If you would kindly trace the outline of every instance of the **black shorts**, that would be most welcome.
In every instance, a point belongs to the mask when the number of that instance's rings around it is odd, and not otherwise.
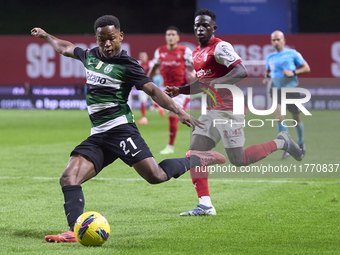
[[[123,124],[103,133],[95,134],[89,137],[79,145],[71,152],[71,156],[74,155],[80,154],[84,156],[94,164],[97,175],[103,168],[112,163],[118,158],[130,166],[146,158],[153,156],[149,148],[142,137],[135,123],[131,124]]]
[[[287,104],[286,107],[291,113],[297,114],[301,112],[301,110],[294,104]],[[293,93],[290,92],[286,93],[286,98],[289,99],[300,99],[301,97],[300,93]],[[277,103],[281,105],[281,91],[279,88],[277,91],[277,98],[278,102]],[[272,91],[271,89],[270,93],[271,97],[273,97],[272,94],[273,89]]]

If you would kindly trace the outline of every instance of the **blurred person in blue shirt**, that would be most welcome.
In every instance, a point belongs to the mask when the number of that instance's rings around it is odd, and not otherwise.
[[[305,74],[310,72],[310,68],[307,62],[305,61],[300,53],[293,49],[285,48],[285,43],[286,43],[284,35],[281,31],[276,30],[271,35],[271,42],[275,49],[275,51],[267,55],[266,60],[266,76],[265,83],[271,81],[271,86],[278,89],[278,103],[275,111],[276,119],[278,119],[277,126],[278,132],[284,131],[288,132],[288,128],[284,125],[282,125],[282,121],[284,121],[284,117],[281,113],[281,87],[297,87],[299,84],[297,77],[297,75]],[[291,113],[293,118],[296,122],[295,129],[297,133],[297,142],[305,155],[305,147],[303,133],[304,135],[304,126],[301,117],[300,110],[295,104],[288,104],[287,108]],[[300,93],[287,93],[287,98],[293,99],[296,98],[301,98]],[[281,158],[284,159],[290,155],[285,151]]]

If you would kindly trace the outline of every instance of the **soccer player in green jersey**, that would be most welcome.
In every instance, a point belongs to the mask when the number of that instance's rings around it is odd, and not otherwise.
[[[164,182],[173,177],[178,177],[194,166],[203,166],[222,163],[226,161],[225,157],[217,152],[205,152],[191,151],[191,156],[183,158],[167,159],[157,164],[151,152],[139,132],[134,122],[133,115],[127,103],[128,96],[133,86],[149,95],[159,105],[177,114],[181,122],[190,127],[202,127],[200,122],[189,115],[177,105],[148,78],[137,60],[127,55],[127,51],[120,49],[124,34],[120,29],[120,22],[116,17],[109,15],[98,17],[94,24],[94,30],[98,47],[89,50],[85,50],[76,46],[71,42],[59,39],[40,28],[34,28],[30,31],[32,35],[45,40],[52,45],[54,49],[62,55],[80,60],[85,65],[87,89],[86,101],[91,122],[91,135],[71,152],[69,161],[60,179],[60,183],[65,201],[64,207],[66,216],[70,229],[62,234],[45,236],[45,240],[49,242],[77,242],[73,230],[76,219],[83,213],[84,205],[84,196],[82,191],[81,184],[97,175],[102,169],[119,158],[128,165],[133,167],[145,180],[152,184]]]

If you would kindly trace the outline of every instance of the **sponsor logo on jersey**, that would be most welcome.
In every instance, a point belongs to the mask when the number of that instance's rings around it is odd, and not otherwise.
[[[97,75],[96,75],[92,72],[87,71],[86,74],[87,83],[93,84],[97,83],[101,84],[105,84],[106,82],[106,78],[101,77]]]
[[[181,63],[174,60],[175,61],[163,61],[162,64],[166,66],[179,66]]]
[[[212,73],[211,69],[205,70],[202,69],[197,72],[197,77],[199,78],[203,76],[206,76],[212,74]]]
[[[164,52],[162,52],[161,54],[160,52],[160,57],[163,58],[165,58],[166,57],[168,53]]]

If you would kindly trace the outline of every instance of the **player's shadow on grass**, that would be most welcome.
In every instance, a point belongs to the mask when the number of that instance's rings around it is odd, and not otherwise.
[[[47,234],[45,232],[32,230],[24,230],[26,229],[21,230],[17,230],[9,228],[0,228],[0,231],[4,233],[6,232],[20,238],[33,238],[37,239],[44,240],[44,238]],[[52,233],[56,233],[59,231],[57,230],[55,231],[48,232]]]

